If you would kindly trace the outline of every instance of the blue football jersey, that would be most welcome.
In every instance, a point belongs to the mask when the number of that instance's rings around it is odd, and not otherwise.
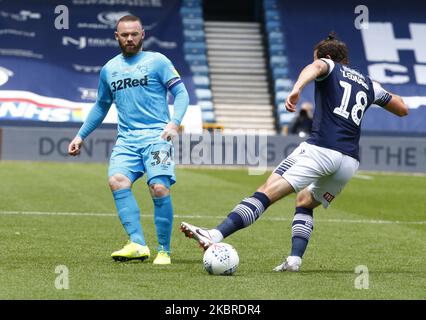
[[[163,55],[157,52],[142,51],[131,57],[126,57],[120,54],[108,61],[101,71],[98,92],[98,101],[108,104],[115,102],[118,115],[118,131],[119,135],[125,135],[128,131],[144,129],[162,129],[170,120],[167,95],[167,90],[172,88],[179,83],[181,83],[180,77],[170,60]]]
[[[335,150],[359,160],[359,147],[360,131],[362,119],[365,113],[373,103],[383,106],[387,104],[391,99],[391,95],[380,87],[379,83],[374,83],[370,78],[351,68],[328,59],[321,59],[329,65],[328,73],[315,81],[315,109],[311,135],[307,140],[308,143]]]

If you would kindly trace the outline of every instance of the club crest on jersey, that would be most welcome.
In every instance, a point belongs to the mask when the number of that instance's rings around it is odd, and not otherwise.
[[[332,203],[331,202],[335,197],[331,194],[328,192],[326,192],[323,196],[323,197],[328,203]]]
[[[113,93],[120,90],[141,86],[145,86],[148,85],[148,77],[146,74],[143,78],[139,79],[126,78],[111,82],[111,90]]]
[[[140,72],[144,74],[148,72],[148,68],[145,66],[141,65],[137,65],[136,69],[140,71]]]

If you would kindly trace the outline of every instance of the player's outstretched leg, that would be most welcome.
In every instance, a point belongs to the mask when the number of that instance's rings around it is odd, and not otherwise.
[[[214,243],[216,242],[220,242],[223,238],[222,234],[217,230],[216,229],[208,230],[207,229],[195,226],[186,222],[182,222],[180,226],[180,230],[184,233],[186,237],[192,238],[196,241],[197,241],[201,248],[205,250]],[[214,233],[216,231],[217,238],[221,240],[215,241],[214,241],[210,232]]]
[[[203,228],[197,227],[186,222],[182,222],[180,227],[181,231],[185,233],[186,236],[192,238],[198,242],[201,247],[205,250],[212,244],[222,241],[225,238],[237,231],[250,225],[255,222],[271,203],[269,199],[263,192],[256,192],[250,197],[245,199],[238,204],[222,223],[215,228],[210,230]]]
[[[251,197],[243,199],[231,212],[224,221],[215,228],[209,230],[183,222],[180,227],[181,231],[188,237],[195,239],[205,251],[212,243],[220,242],[225,238],[239,230],[253,224],[264,212],[270,205],[280,199],[294,191],[291,185],[279,174],[273,173],[268,179]]]

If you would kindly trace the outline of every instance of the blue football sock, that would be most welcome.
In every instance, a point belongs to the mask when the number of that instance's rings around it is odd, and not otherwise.
[[[309,209],[301,207],[297,207],[292,224],[292,243],[291,256],[295,256],[302,257],[306,249],[312,233],[313,229],[313,209]]]
[[[247,198],[240,202],[233,210],[223,222],[215,228],[221,232],[224,238],[239,230],[248,226],[255,222],[260,216],[267,208],[270,204],[269,198],[263,193],[259,192],[255,192],[252,197]]]
[[[121,189],[113,192],[114,199],[120,220],[129,237],[131,241],[145,246],[146,244],[143,233],[140,221],[140,210],[136,201],[132,193],[131,189]]]
[[[156,229],[159,247],[158,246],[158,250],[164,250],[170,253],[170,246],[172,230],[173,222],[173,208],[170,194],[169,195],[161,198],[153,198],[154,206],[154,221]]]

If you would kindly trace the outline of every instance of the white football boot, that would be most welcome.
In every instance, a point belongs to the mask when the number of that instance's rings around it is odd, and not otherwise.
[[[288,256],[283,262],[283,263],[273,269],[273,270],[278,272],[287,271],[294,272],[298,272],[302,263],[302,259],[300,257],[296,256]]]
[[[186,237],[192,238],[198,242],[201,248],[205,250],[213,244],[214,242],[211,237],[207,229],[200,228],[185,222],[182,222],[180,226],[180,230],[184,233]]]

